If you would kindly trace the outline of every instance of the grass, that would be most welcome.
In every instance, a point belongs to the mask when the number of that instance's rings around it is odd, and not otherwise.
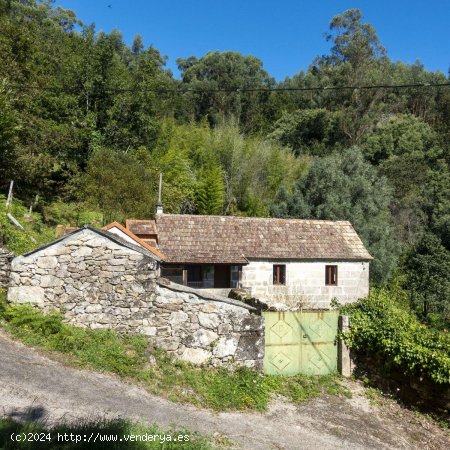
[[[9,419],[0,419],[0,448],[4,450],[20,450],[61,449],[65,450],[76,449],[112,450],[127,449],[133,450],[156,449],[210,450],[216,448],[209,439],[185,429],[178,429],[162,430],[155,426],[147,426],[133,423],[122,419],[93,421],[82,421],[72,424],[64,424],[51,427],[39,423],[16,421]],[[22,440],[17,442],[17,437]]]
[[[0,325],[14,337],[27,344],[65,355],[66,362],[72,365],[113,373],[142,383],[149,392],[179,402],[186,402],[216,410],[241,410],[250,409],[262,411],[266,410],[272,395],[278,394],[294,402],[301,402],[325,394],[337,394],[350,395],[349,391],[341,384],[337,375],[317,376],[308,376],[300,375],[289,377],[263,375],[253,370],[245,368],[229,371],[222,368],[196,367],[184,362],[174,359],[167,353],[156,349],[151,352],[153,363],[150,362],[147,338],[140,336],[122,336],[110,330],[93,330],[80,328],[63,323],[61,315],[54,313],[44,315],[30,305],[7,305],[4,299],[0,301]]]

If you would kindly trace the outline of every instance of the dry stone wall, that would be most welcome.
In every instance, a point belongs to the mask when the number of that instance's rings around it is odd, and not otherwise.
[[[231,366],[237,364],[262,370],[262,362],[264,355],[264,324],[262,316],[252,313],[252,307],[244,307],[242,303],[171,283],[164,279],[158,281],[157,296],[154,303],[155,316],[153,320],[155,327],[155,345],[166,350],[173,352],[180,358],[197,364],[208,363],[214,365]]]
[[[9,283],[10,271],[11,261],[14,255],[0,246],[0,289],[4,289],[8,287]]]
[[[75,325],[94,329],[103,328],[112,328],[120,332],[143,334],[149,338],[150,343],[192,363],[221,366],[242,365],[261,369],[264,349],[262,317],[251,313],[253,309],[239,302],[171,283],[158,277],[158,262],[148,251],[129,244],[116,237],[109,237],[107,233],[86,228],[35,252],[16,258],[12,261],[8,301],[23,303],[30,301],[46,311],[56,309],[64,313],[65,320]]]

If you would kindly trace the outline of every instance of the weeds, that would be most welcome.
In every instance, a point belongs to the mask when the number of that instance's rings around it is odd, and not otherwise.
[[[75,449],[80,450],[84,449],[105,450],[145,450],[160,449],[169,450],[173,449],[194,450],[210,450],[214,448],[208,439],[185,429],[178,429],[162,430],[155,426],[148,426],[134,423],[120,419],[113,420],[83,421],[72,424],[65,424],[52,427],[48,427],[43,424],[28,422],[17,422],[10,419],[0,419],[0,448],[4,450],[30,450],[59,449],[70,450]],[[14,438],[19,435],[20,443]],[[29,438],[23,440],[24,436]],[[86,438],[90,442],[85,442]]]
[[[138,335],[128,336],[120,335],[110,330],[95,330],[80,328],[64,323],[60,314],[52,313],[45,315],[29,305],[9,305],[3,300],[0,304],[0,323],[12,335],[27,344],[62,353],[68,356],[67,361],[73,365],[109,372],[141,382],[150,392],[178,402],[186,402],[216,410],[242,409],[266,410],[272,394],[277,394],[297,403],[325,394],[338,394],[349,395],[349,391],[341,385],[336,375],[320,376],[306,376],[300,375],[289,377],[263,375],[247,368],[241,368],[231,372],[223,368],[196,367],[179,360],[175,360],[168,354],[160,350],[152,350],[153,364],[150,364],[147,338]]]

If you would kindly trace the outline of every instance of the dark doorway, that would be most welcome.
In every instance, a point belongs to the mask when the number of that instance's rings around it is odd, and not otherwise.
[[[230,286],[230,266],[226,265],[215,265],[214,270],[214,288],[229,288]]]

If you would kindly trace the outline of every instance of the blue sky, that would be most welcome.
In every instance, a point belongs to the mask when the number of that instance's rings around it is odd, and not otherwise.
[[[331,18],[347,9],[356,7],[361,9],[367,22],[374,26],[391,59],[411,63],[418,59],[430,70],[440,70],[447,74],[450,66],[450,0],[444,0],[388,0],[347,1],[343,0],[277,0],[110,0],[56,0],[56,4],[75,11],[80,19],[88,24],[95,22],[97,31],[111,31],[114,27],[122,31],[126,43],[131,43],[134,35],[140,32],[146,45],[152,45],[169,58],[167,66],[177,75],[175,59],[179,57],[201,56],[208,51],[220,51],[231,50],[258,57],[262,60],[267,71],[279,81],[308,67],[315,56],[329,52],[329,45],[323,38]]]

